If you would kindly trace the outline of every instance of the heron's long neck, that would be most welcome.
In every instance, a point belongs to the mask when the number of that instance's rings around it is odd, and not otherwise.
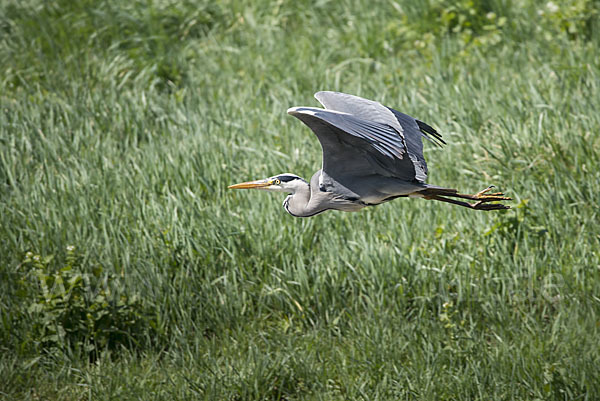
[[[299,186],[294,193],[288,196],[284,201],[283,206],[291,215],[298,217],[310,217],[324,210],[315,202],[311,202],[311,188],[309,184],[305,182],[304,185]]]

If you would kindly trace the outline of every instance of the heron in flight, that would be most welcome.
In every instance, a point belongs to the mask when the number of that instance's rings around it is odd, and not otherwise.
[[[491,186],[473,195],[460,193],[456,190],[426,184],[427,167],[423,152],[422,136],[438,146],[445,144],[440,134],[428,124],[374,101],[347,94],[328,91],[316,92],[315,97],[325,108],[292,107],[287,112],[299,119],[315,133],[322,147],[322,169],[317,171],[308,182],[295,174],[283,173],[265,179],[230,185],[230,189],[242,189],[255,188],[269,191],[289,193],[282,205],[288,213],[296,217],[310,217],[328,210],[356,211],[368,206],[377,205],[399,197],[414,197],[446,202],[476,210],[494,210],[509,209],[506,205],[491,202],[512,199],[499,192],[490,194]]]

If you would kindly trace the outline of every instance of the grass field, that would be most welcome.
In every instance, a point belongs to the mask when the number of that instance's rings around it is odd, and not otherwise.
[[[145,400],[203,399],[226,400],[477,400],[595,400],[600,394],[600,4],[591,0],[540,2],[522,0],[334,1],[223,1],[4,0],[0,8],[0,400]],[[256,191],[227,191],[228,184],[290,171],[308,178],[321,166],[320,145],[308,128],[285,112],[289,106],[317,106],[312,93],[328,88],[372,98],[432,124],[449,143],[443,150],[425,144],[431,183],[473,193],[493,183],[513,199],[511,211],[477,212],[436,202],[413,199],[398,200],[356,213],[328,212],[309,219],[292,218],[281,208],[282,196]]]

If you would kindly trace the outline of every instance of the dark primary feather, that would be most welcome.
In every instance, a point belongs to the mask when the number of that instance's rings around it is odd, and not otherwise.
[[[427,124],[419,120],[415,120],[423,134],[423,136],[435,144],[440,147],[447,143],[442,139],[442,135],[440,134],[433,128]]]

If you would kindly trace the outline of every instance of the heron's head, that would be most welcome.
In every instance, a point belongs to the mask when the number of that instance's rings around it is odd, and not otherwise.
[[[304,179],[296,175],[288,173],[283,173],[269,178],[235,184],[228,187],[230,189],[252,189],[252,188],[270,191],[279,192],[294,193],[301,187],[306,187],[307,183]]]

